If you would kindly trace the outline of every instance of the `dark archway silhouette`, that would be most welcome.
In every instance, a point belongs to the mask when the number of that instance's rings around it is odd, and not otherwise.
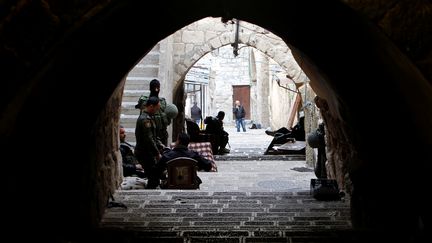
[[[71,238],[96,226],[113,183],[103,180],[111,170],[101,174],[98,154],[92,149],[108,140],[115,139],[114,133],[107,137],[100,134],[108,123],[107,115],[101,116],[111,96],[132,66],[160,40],[182,27],[206,16],[235,17],[263,27],[278,35],[298,51],[298,58],[304,60],[302,67],[311,79],[325,83],[333,95],[334,103],[338,105],[337,113],[350,129],[342,142],[355,149],[355,157],[345,163],[354,185],[352,203],[354,225],[360,228],[387,230],[397,230],[404,236],[430,232],[430,213],[427,180],[430,169],[432,138],[431,130],[432,116],[429,108],[432,104],[431,87],[415,66],[372,25],[338,1],[289,1],[282,7],[267,2],[260,4],[243,1],[230,2],[224,1],[205,3],[194,1],[173,2],[169,8],[163,1],[155,2],[116,0],[105,4],[81,6],[71,14],[67,5],[53,5],[51,9],[37,3],[25,4],[3,19],[1,31],[3,42],[1,62],[5,68],[0,77],[5,88],[1,92],[1,147],[12,157],[6,161],[3,176],[7,188],[3,195],[8,198],[7,229],[20,229],[25,223],[37,230],[33,237],[42,239],[51,233],[53,239]],[[144,29],[146,34],[128,37],[138,29]],[[411,129],[403,134],[404,145],[401,149],[401,135],[397,131]],[[394,179],[404,177],[403,183],[393,184]],[[41,35],[20,35],[31,30]],[[397,129],[386,129],[390,125]],[[370,122],[372,116],[376,122]]]

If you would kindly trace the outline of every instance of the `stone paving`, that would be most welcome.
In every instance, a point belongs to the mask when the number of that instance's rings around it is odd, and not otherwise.
[[[349,218],[349,207],[347,201],[337,201],[325,202],[314,200],[307,191],[283,192],[227,192],[160,190],[132,190],[117,192],[115,196],[117,201],[124,202],[128,208],[112,208],[107,211],[102,223],[103,230],[120,230],[127,232],[135,232],[140,238],[155,242],[167,241],[172,242],[290,242],[299,237],[303,239],[320,236],[338,239],[331,233],[351,230]]]
[[[229,135],[231,153],[224,155],[216,155],[218,169],[217,173],[198,172],[203,182],[200,186],[201,190],[218,191],[262,191],[266,192],[277,191],[287,191],[308,190],[310,186],[310,179],[315,177],[312,168],[307,168],[304,159],[304,155],[263,155],[273,137],[266,134],[264,129],[249,129],[245,132],[236,132],[235,126],[226,126],[225,128]]]
[[[307,168],[304,160],[289,159],[285,156],[268,158],[262,155],[272,138],[264,133],[264,129],[254,129],[236,134],[234,126],[225,128],[230,134],[231,154],[216,157],[219,172],[198,172],[203,182],[198,190],[118,190],[114,196],[116,201],[124,203],[128,208],[113,208],[107,209],[101,224],[101,232],[111,240],[121,242],[202,242],[346,242],[352,236],[349,212],[349,198],[339,201],[318,201],[309,195],[310,178],[315,178],[312,168]]]

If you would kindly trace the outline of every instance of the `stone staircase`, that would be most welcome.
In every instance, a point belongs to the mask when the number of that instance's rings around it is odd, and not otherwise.
[[[129,73],[125,84],[123,96],[121,109],[120,124],[124,126],[126,130],[127,141],[131,143],[131,144],[135,144],[135,137],[134,130],[135,132],[136,121],[139,115],[139,110],[135,108],[138,100],[141,95],[150,93],[149,88],[149,84],[152,79],[157,79],[159,72],[159,44],[157,44]]]
[[[124,203],[128,208],[115,208],[107,209],[99,233],[113,242],[260,242],[351,242],[355,237],[350,221],[349,200],[335,201],[318,201],[311,197],[308,191],[288,192],[225,192],[162,190],[143,190],[139,191],[119,191],[115,196],[117,200]]]

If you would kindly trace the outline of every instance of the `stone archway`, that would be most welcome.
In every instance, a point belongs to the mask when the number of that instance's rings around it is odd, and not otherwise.
[[[205,18],[181,29],[174,34],[174,44],[177,47],[173,50],[174,76],[174,80],[180,80],[187,72],[201,57],[210,52],[223,46],[235,44],[235,25],[231,24],[223,23],[221,18]],[[239,37],[238,43],[255,48],[268,56],[285,69],[295,82],[304,82],[308,79],[296,62],[289,47],[281,38],[259,26],[240,20]],[[176,39],[181,41],[176,43]]]
[[[207,16],[235,17],[271,29],[309,59],[303,68],[313,82],[326,84],[335,96],[328,98],[339,107],[336,113],[349,127],[342,130],[339,142],[356,150],[356,157],[348,156],[349,160],[344,162],[353,180],[353,222],[356,227],[398,233],[398,237],[411,239],[421,233],[430,236],[430,199],[427,194],[432,142],[431,88],[428,58],[418,65],[419,57],[409,55],[382,34],[377,27],[339,1],[288,1],[284,8],[275,8],[271,1],[251,6],[250,1],[212,2],[210,6],[192,1],[173,2],[170,9],[163,3],[156,2],[151,12],[146,1],[115,0],[83,3],[60,3],[50,6],[48,1],[19,1],[19,7],[12,2],[4,3],[6,11],[2,12],[1,41],[1,59],[4,66],[1,75],[3,81],[0,128],[2,148],[9,153],[18,154],[14,161],[6,164],[3,171],[12,172],[18,165],[26,169],[16,173],[5,173],[6,192],[11,200],[5,217],[8,223],[5,231],[12,233],[22,228],[23,218],[39,234],[29,234],[32,238],[74,239],[71,235],[85,232],[95,226],[106,204],[106,198],[113,185],[113,172],[102,155],[112,155],[115,147],[105,146],[96,154],[97,145],[116,138],[115,134],[107,132],[117,117],[109,117],[114,112],[106,111],[106,105],[129,69],[157,42],[182,26]],[[400,6],[403,13],[410,13],[411,20],[430,28],[431,21],[424,21],[415,12],[428,13],[428,3],[417,0],[417,4],[404,3]],[[416,37],[413,42],[407,39],[408,44],[423,43],[422,50],[430,51],[429,35]],[[152,34],[125,40],[125,35],[144,27]],[[410,128],[404,135],[404,141],[416,141],[402,145],[400,134],[382,127],[390,125],[399,129]],[[52,131],[62,131],[62,142],[53,142],[53,138],[46,135],[46,126]],[[56,110],[48,109],[53,100],[62,102],[64,109]],[[395,178],[403,176],[404,181],[395,187],[388,186]],[[62,180],[62,184],[50,184],[50,190],[43,190],[52,178]],[[373,84],[365,100],[363,91],[365,84]],[[169,26],[153,20],[161,18],[169,19]],[[62,91],[54,94],[48,87],[55,87]],[[50,157],[45,154],[46,144],[50,145]],[[382,9],[378,13],[372,8],[371,12],[381,17]],[[61,122],[51,122],[53,115]],[[62,173],[51,173],[54,167]],[[375,1],[361,2],[368,6]],[[41,199],[32,201],[30,209],[28,199]],[[75,114],[86,114],[85,119]],[[375,118],[374,123],[369,120],[371,116]],[[387,101],[377,104],[377,100]]]
[[[172,67],[174,71],[172,77],[173,87],[183,87],[178,84],[178,80],[183,80],[188,71],[200,58],[214,50],[224,46],[233,45],[235,42],[235,25],[231,20],[224,24],[220,18],[212,18],[208,17],[195,22],[179,30],[167,39],[174,46],[172,49]],[[292,78],[292,82],[305,83],[309,80],[294,59],[288,46],[283,40],[267,30],[253,24],[244,21],[240,21],[238,43],[254,48],[273,60],[281,66],[288,74]],[[268,101],[259,102],[262,108],[268,109]],[[179,106],[184,106],[184,104],[180,104],[178,100],[174,100],[174,103]],[[174,129],[174,134],[180,131],[181,127]],[[185,117],[178,116],[177,120],[183,120]],[[308,98],[310,102],[313,97],[309,96],[303,96]],[[263,96],[267,97],[268,93]],[[179,91],[172,91],[175,93]],[[181,124],[181,121],[177,123]]]
[[[182,111],[185,106],[183,98],[179,98],[178,94],[184,92],[174,87],[183,88],[181,84],[190,68],[200,59],[212,51],[235,43],[235,34],[236,28],[234,22],[231,20],[224,23],[221,18],[206,17],[182,28],[158,43],[149,54],[142,59],[131,71],[126,81],[126,85],[131,84],[141,84],[142,87],[152,78],[158,78],[162,83],[161,96],[167,98],[168,102],[172,102],[178,106]],[[240,21],[239,28],[239,32],[238,43],[254,48],[278,64],[291,78],[292,82],[301,83],[307,83],[308,79],[295,60],[288,45],[280,38],[269,31],[263,28],[247,22],[238,20],[233,21]],[[134,126],[134,119],[128,114],[133,114],[133,108],[127,108],[131,105],[126,104],[124,109],[125,113],[122,119],[124,125]],[[262,98],[259,103],[260,105],[259,110],[270,116],[268,109],[270,101]],[[174,138],[178,132],[182,130],[182,126],[173,125],[172,133],[169,129],[170,136]],[[180,112],[179,116],[172,123],[181,125],[184,120],[184,113]],[[312,103],[313,96],[304,94],[305,90],[303,93],[304,104],[308,103]],[[310,122],[307,126],[307,133],[316,128],[316,122]],[[142,69],[147,63],[151,63],[152,70],[148,70]],[[129,130],[130,137],[134,142],[132,126]],[[275,129],[287,125],[279,122]],[[316,117],[316,115],[308,112],[306,116]],[[294,112],[289,107],[286,112]],[[130,97],[126,97],[126,101],[131,101]],[[155,56],[155,52],[159,57],[159,61]],[[308,156],[311,162],[313,156]],[[270,94],[263,94],[265,98]],[[265,80],[260,82],[269,83]],[[317,112],[313,108],[312,112]],[[136,95],[138,92],[132,92]],[[295,98],[292,98],[292,104]],[[229,110],[231,107],[225,108]]]

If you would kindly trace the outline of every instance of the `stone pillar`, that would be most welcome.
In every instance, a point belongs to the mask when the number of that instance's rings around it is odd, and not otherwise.
[[[318,124],[320,117],[319,111],[315,105],[313,101],[315,94],[307,82],[306,85],[302,93],[304,93],[303,97],[304,101],[303,105],[304,109],[303,109],[305,117],[305,127],[306,141],[309,134],[314,131],[318,128]],[[311,148],[308,144],[306,147],[306,164],[311,167],[315,167],[317,160],[317,149]]]
[[[270,126],[270,120],[269,97],[269,65],[268,58],[260,53],[255,53],[257,79],[257,102],[259,105],[258,112],[259,110],[257,119],[259,123],[261,123],[263,128]]]

